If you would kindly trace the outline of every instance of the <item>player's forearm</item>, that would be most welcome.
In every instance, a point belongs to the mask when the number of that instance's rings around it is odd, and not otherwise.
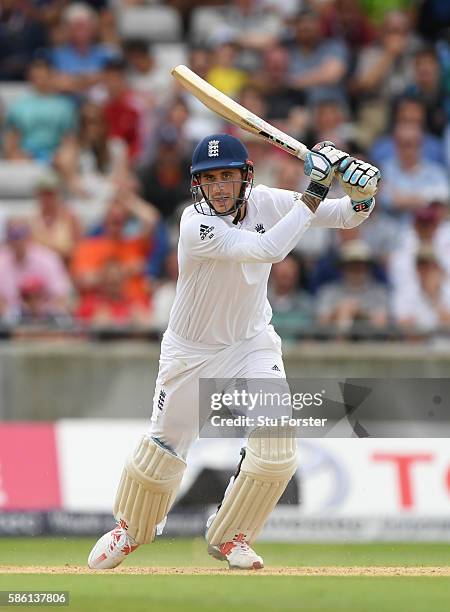
[[[342,198],[334,199],[326,199],[318,209],[316,215],[312,221],[311,226],[316,227],[343,229],[349,229],[357,226],[367,219],[373,209],[374,203],[368,211],[355,212],[351,200],[347,195]]]
[[[277,263],[286,257],[289,252],[294,248],[302,236],[310,226],[311,222],[314,217],[314,213],[303,201],[299,201],[286,216],[281,219],[276,225],[262,235],[251,234],[251,242],[234,245],[232,258],[242,262],[248,262]]]

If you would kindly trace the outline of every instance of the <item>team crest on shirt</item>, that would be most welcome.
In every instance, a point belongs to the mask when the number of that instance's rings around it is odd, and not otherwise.
[[[208,143],[208,157],[218,157],[219,155],[219,140],[210,140]]]
[[[199,230],[200,239],[205,241],[206,237],[210,239],[214,237],[213,229],[214,231],[214,226],[209,226],[202,224],[201,223]]]
[[[257,232],[261,234],[265,233],[266,230],[265,229],[263,224],[261,223],[260,223],[255,226],[256,233]]]

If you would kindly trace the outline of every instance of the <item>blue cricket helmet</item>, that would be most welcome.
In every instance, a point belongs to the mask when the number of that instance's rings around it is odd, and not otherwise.
[[[191,174],[195,174],[203,171],[221,168],[242,168],[248,163],[248,152],[245,146],[239,139],[227,134],[213,134],[213,135],[203,138],[196,147],[193,153],[192,159]]]
[[[202,139],[196,147],[192,155],[191,176],[191,192],[196,210],[202,214],[222,216],[235,213],[245,204],[249,197],[253,186],[253,163],[248,157],[248,151],[242,142],[237,138],[227,134],[214,134]],[[242,182],[234,206],[225,212],[218,212],[208,197],[200,180],[199,174],[208,170],[225,169],[242,169]]]

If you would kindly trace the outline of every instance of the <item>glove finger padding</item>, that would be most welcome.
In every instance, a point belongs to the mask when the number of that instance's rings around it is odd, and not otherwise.
[[[312,147],[312,151],[319,151],[324,148],[327,147],[331,147],[336,148],[336,144],[331,141],[321,141]]]
[[[339,181],[346,194],[350,197],[353,202],[359,202],[371,199],[376,193],[378,189],[378,183],[380,179],[380,172],[378,168],[367,162],[350,157],[348,157],[341,162],[339,166]]]
[[[335,168],[349,155],[333,146],[325,143],[320,143],[314,147],[312,151],[308,152],[305,162],[305,166],[304,170],[306,175],[313,181],[319,182],[327,186],[331,184],[333,177]],[[319,150],[315,149],[321,146]]]
[[[329,190],[336,169],[348,156],[348,154],[336,148],[332,142],[328,141],[324,141],[315,145],[312,150],[308,152],[305,160],[304,171],[311,181],[305,193],[321,200],[325,198]]]

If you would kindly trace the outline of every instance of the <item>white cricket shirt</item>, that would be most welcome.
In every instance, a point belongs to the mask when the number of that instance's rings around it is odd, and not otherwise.
[[[260,332],[270,323],[272,312],[267,296],[267,285],[272,263],[280,261],[292,250],[309,227],[347,228],[358,226],[371,212],[354,212],[349,198],[331,199],[323,201],[314,215],[302,201],[300,193],[258,185],[253,189],[247,205],[246,217],[238,225],[233,225],[233,216],[207,216],[197,212],[193,205],[186,208],[181,218],[178,251],[179,273],[175,300],[171,311],[168,329],[189,342],[220,346],[229,345],[251,338]]]

